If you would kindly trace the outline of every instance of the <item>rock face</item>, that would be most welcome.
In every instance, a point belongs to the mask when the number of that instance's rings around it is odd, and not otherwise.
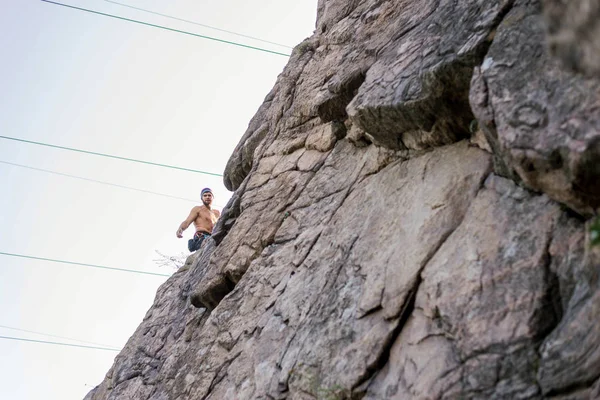
[[[546,12],[537,1],[519,0],[356,1],[320,0],[315,34],[296,47],[288,65],[252,121],[226,167],[225,184],[235,192],[218,223],[212,239],[160,288],[154,304],[100,385],[88,394],[85,400],[284,399],[600,399],[600,290],[599,286],[600,250],[590,246],[588,224],[600,205],[600,80],[592,74],[581,75],[564,66],[547,47],[545,32],[558,32],[542,22],[556,13],[558,1],[545,1]],[[598,66],[585,50],[571,54],[587,72]],[[583,46],[597,45],[591,35]],[[562,28],[578,31],[571,22]]]
[[[567,205],[583,215],[592,215],[600,205],[600,134],[600,81],[586,78],[561,69],[558,63],[545,53],[542,21],[539,16],[538,5],[534,2],[524,2],[523,6],[514,8],[500,25],[493,42],[481,66],[476,68],[471,89],[471,104],[482,129],[496,152],[506,175],[521,180],[529,187],[546,193],[554,199]]]
[[[544,14],[546,18],[549,43],[551,51],[560,58],[566,67],[589,75],[600,76],[600,3],[594,0],[572,0],[567,2],[558,0],[543,0],[544,6]]]

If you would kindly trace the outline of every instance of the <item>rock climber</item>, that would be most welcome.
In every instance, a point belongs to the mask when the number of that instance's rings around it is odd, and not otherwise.
[[[189,225],[193,222],[196,230],[194,237],[188,241],[188,248],[191,253],[201,248],[202,241],[211,236],[214,225],[220,216],[220,212],[217,210],[211,207],[214,196],[210,188],[204,188],[201,192],[201,198],[203,205],[193,207],[188,217],[180,225],[175,235],[179,238],[183,238],[183,231],[187,229]]]

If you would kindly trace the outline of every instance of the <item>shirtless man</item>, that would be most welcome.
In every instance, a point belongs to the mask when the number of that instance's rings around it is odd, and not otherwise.
[[[192,252],[198,250],[205,238],[210,237],[215,223],[220,216],[220,211],[210,208],[214,197],[211,188],[204,188],[201,192],[202,206],[194,206],[186,220],[181,223],[175,235],[179,238],[183,238],[183,232],[193,221],[196,232],[193,239],[188,241],[188,249]]]

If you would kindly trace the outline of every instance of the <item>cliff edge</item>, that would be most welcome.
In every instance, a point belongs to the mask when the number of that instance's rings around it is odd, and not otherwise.
[[[224,184],[235,192],[215,229],[214,237],[159,289],[154,304],[101,383],[85,400],[291,399],[600,399],[600,249],[591,246],[590,227],[600,205],[600,67],[599,54],[600,8],[593,0],[468,0],[319,0],[315,35],[298,45],[228,162]]]

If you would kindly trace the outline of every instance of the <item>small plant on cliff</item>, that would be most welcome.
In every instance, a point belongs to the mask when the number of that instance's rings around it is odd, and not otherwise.
[[[306,40],[304,41],[295,47],[297,48],[293,49],[298,52],[301,56],[302,55],[307,52],[313,50],[313,46],[310,42],[309,40]]]
[[[341,400],[350,398],[349,391],[345,389],[339,385],[335,385],[331,387],[322,387],[318,388],[317,393],[317,398],[324,400]]]
[[[331,386],[327,386],[319,385],[319,380],[313,367],[298,362],[289,372],[290,380],[295,381],[296,387],[303,389],[307,393],[319,400],[341,400],[352,399],[351,390],[344,388],[338,384]]]
[[[596,217],[592,222],[590,226],[590,241],[592,246],[596,246],[600,245],[600,217]]]
[[[158,259],[154,259],[153,261],[157,266],[171,268],[177,270],[184,265],[188,256],[183,252],[179,254],[171,256],[164,254],[157,250],[155,250],[159,257]]]

